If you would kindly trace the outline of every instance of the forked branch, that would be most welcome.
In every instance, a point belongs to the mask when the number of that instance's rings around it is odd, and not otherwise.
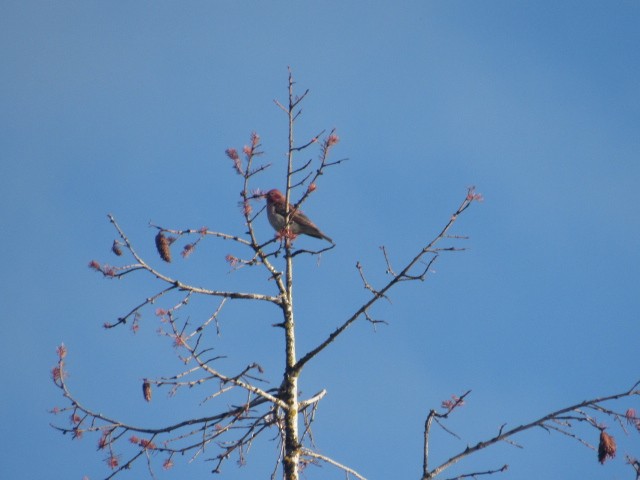
[[[502,441],[508,441],[517,434],[536,427],[551,430],[558,431],[557,426],[549,422],[563,422],[570,420],[584,422],[604,433],[604,428],[584,413],[581,409],[585,408],[592,408],[616,416],[615,412],[603,410],[602,403],[632,396],[640,395],[639,380],[629,389],[619,393],[587,400],[555,411],[533,421],[504,431],[504,426],[500,428],[498,434],[487,440],[479,442],[473,446],[468,446],[461,452],[452,456],[435,468],[429,470],[429,444],[431,423],[433,419],[446,418],[454,408],[448,408],[446,412],[442,413],[431,410],[425,423],[423,470],[422,480],[430,480],[435,478],[445,470],[470,455]],[[494,473],[505,471],[505,466],[491,472]],[[570,434],[568,435],[581,441],[577,436]],[[567,429],[572,426],[566,423]],[[564,429],[561,433],[568,433]],[[604,462],[605,457],[599,460]],[[454,478],[462,478],[460,475]]]
[[[366,287],[371,293],[371,297],[337,328],[322,342],[299,359],[295,366],[298,372],[312,359],[331,344],[349,327],[357,320],[365,315],[372,305],[382,298],[386,298],[387,293],[397,284],[402,281],[423,279],[427,272],[426,270],[418,276],[412,274],[414,267],[422,262],[425,255],[431,254],[435,256],[426,263],[429,267],[437,255],[436,245],[447,236],[450,229],[461,214],[474,202],[483,199],[480,195],[476,193],[474,187],[470,187],[464,199],[458,208],[438,235],[419,251],[405,266],[400,272],[395,275],[381,288],[374,288],[362,277]],[[358,262],[358,270],[362,276],[362,269]]]

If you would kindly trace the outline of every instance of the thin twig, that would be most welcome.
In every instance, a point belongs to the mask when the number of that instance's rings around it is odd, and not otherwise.
[[[305,456],[317,459],[334,466],[342,470],[348,474],[352,475],[361,480],[366,480],[366,478],[354,470],[334,460],[329,457],[325,456],[306,448],[302,448],[302,454]]]

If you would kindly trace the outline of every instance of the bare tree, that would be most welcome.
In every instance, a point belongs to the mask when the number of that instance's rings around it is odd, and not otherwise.
[[[289,72],[288,103],[275,102],[288,118],[288,145],[283,208],[284,225],[272,239],[261,240],[254,227],[255,220],[264,216],[263,200],[266,193],[251,187],[255,178],[272,165],[255,163],[262,153],[259,135],[254,133],[241,153],[231,148],[225,151],[242,182],[241,205],[247,232],[232,234],[203,228],[180,230],[154,225],[156,250],[164,261],[171,262],[174,243],[188,238],[182,249],[183,258],[193,254],[200,242],[219,239],[234,242],[246,251],[244,256],[226,256],[232,268],[257,268],[267,272],[268,280],[263,291],[247,292],[226,290],[220,286],[201,287],[163,273],[141,255],[113,215],[107,216],[118,235],[111,250],[119,257],[126,254],[129,262],[119,267],[92,261],[90,267],[110,279],[123,279],[136,271],[154,278],[158,285],[156,292],[133,307],[115,321],[104,325],[108,329],[130,324],[136,331],[141,312],[160,301],[178,296],[178,301],[168,308],[155,310],[161,322],[161,333],[171,338],[185,366],[183,370],[171,375],[142,380],[142,393],[145,400],[151,401],[154,389],[168,387],[172,393],[184,387],[201,387],[206,405],[216,405],[204,415],[155,428],[137,426],[99,412],[84,404],[68,385],[65,361],[67,350],[64,344],[57,348],[58,361],[52,372],[53,380],[67,402],[66,406],[54,409],[54,414],[69,413],[71,426],[53,425],[56,429],[75,438],[89,432],[97,433],[99,449],[107,452],[108,480],[140,460],[146,461],[153,478],[153,453],[161,454],[163,468],[171,468],[176,456],[188,454],[192,459],[202,456],[214,461],[213,472],[218,473],[223,463],[234,454],[241,460],[256,438],[266,432],[277,432],[279,451],[271,477],[276,478],[280,470],[285,480],[297,480],[301,469],[305,464],[323,462],[344,471],[347,477],[364,478],[361,474],[341,462],[320,453],[314,446],[311,428],[319,403],[327,392],[322,390],[306,398],[300,398],[298,383],[304,369],[356,322],[382,323],[370,314],[373,306],[404,282],[424,281],[441,253],[463,250],[458,244],[466,238],[450,233],[455,221],[482,197],[470,187],[448,221],[430,241],[417,247],[411,259],[398,269],[393,267],[388,252],[383,247],[381,259],[389,276],[387,282],[376,287],[368,281],[364,267],[357,261],[356,268],[369,298],[345,316],[321,342],[302,354],[298,354],[294,304],[294,259],[301,255],[317,256],[335,248],[333,243],[316,250],[297,248],[295,222],[301,218],[301,206],[316,190],[321,176],[344,160],[330,160],[330,154],[339,140],[335,131],[322,131],[299,144],[294,140],[294,127],[301,114],[300,105],[309,92],[295,95],[293,78]],[[625,422],[640,430],[640,421],[632,409],[623,414],[605,407],[605,403],[640,394],[637,382],[632,388],[616,394],[599,397],[557,410],[529,423],[507,430],[504,425],[491,437],[455,454],[435,467],[431,466],[429,450],[433,422],[455,435],[444,423],[454,411],[463,406],[470,392],[443,402],[441,409],[427,412],[424,432],[423,480],[437,478],[450,467],[476,452],[503,441],[508,442],[518,433],[536,427],[566,435],[588,445],[574,430],[574,424],[586,424],[600,431],[598,457],[601,462],[615,455],[615,441],[598,421],[599,416],[610,416],[624,429]],[[266,302],[276,306],[282,316],[272,325],[282,330],[283,343],[280,351],[284,359],[281,381],[267,378],[261,366],[249,360],[239,371],[225,372],[218,366],[221,359],[205,341],[204,331],[219,327],[218,316],[229,299]],[[218,300],[212,314],[195,322],[179,314],[196,295]],[[311,148],[320,148],[317,161],[299,162],[296,155]],[[455,478],[476,477],[505,471],[504,466],[466,473]],[[638,471],[638,462],[629,458],[629,463]],[[264,385],[280,385],[269,389]]]

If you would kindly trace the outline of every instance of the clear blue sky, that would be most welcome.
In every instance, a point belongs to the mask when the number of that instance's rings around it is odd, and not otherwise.
[[[108,282],[86,268],[90,259],[116,263],[109,250],[114,234],[105,215],[112,211],[143,254],[156,265],[210,287],[274,290],[263,275],[229,271],[223,256],[234,251],[229,243],[209,241],[185,262],[164,266],[155,254],[149,221],[172,227],[201,227],[242,234],[242,219],[236,204],[241,184],[223,150],[242,147],[253,129],[262,136],[266,160],[275,165],[253,185],[265,189],[283,186],[286,121],[272,100],[286,98],[286,68],[290,64],[301,89],[311,89],[298,130],[300,142],[324,128],[336,128],[341,140],[333,157],[350,159],[324,176],[305,210],[339,246],[319,262],[301,258],[297,268],[297,318],[301,353],[323,339],[366,298],[354,265],[360,260],[373,283],[386,280],[379,245],[386,246],[397,267],[436,234],[473,183],[486,198],[461,217],[454,233],[469,236],[466,252],[442,256],[426,283],[405,284],[371,314],[390,323],[374,332],[366,323],[356,325],[303,374],[304,396],[326,387],[314,431],[318,449],[373,479],[418,478],[421,470],[422,426],[427,412],[449,396],[473,389],[466,406],[450,423],[463,441],[439,433],[431,450],[440,460],[496,432],[503,422],[512,427],[554,409],[601,394],[623,391],[637,381],[640,298],[640,218],[637,204],[640,173],[640,2],[626,1],[180,2],[21,1],[0,5],[0,173],[2,240],[3,385],[0,478],[102,479],[108,472],[94,436],[74,441],[50,430],[48,409],[64,403],[49,379],[58,343],[68,345],[69,385],[81,400],[104,413],[150,427],[207,412],[189,392],[170,400],[159,390],[149,406],[141,399],[139,378],[175,374],[180,367],[168,341],[156,335],[157,318],[146,310],[140,333],[100,328],[155,291],[153,282],[141,276]],[[519,438],[524,450],[505,445],[486,451],[465,467],[494,468],[509,462],[510,472],[493,478],[632,479],[623,454],[640,455],[639,435],[619,435],[619,457],[601,467],[594,453],[568,438],[537,431]],[[276,309],[232,301],[221,318],[222,336],[209,339],[232,366],[260,361],[274,383],[279,384],[282,342]],[[257,442],[244,468],[227,463],[224,479],[269,478],[275,444]],[[158,462],[157,478],[209,478],[210,463],[177,461],[174,472],[163,472]],[[306,480],[343,478],[342,473],[327,467],[305,470]],[[210,313],[215,305],[202,300],[189,313],[194,319]],[[256,224],[264,239],[273,234],[264,217]],[[142,478],[144,467],[121,477]],[[302,238],[300,244],[317,245],[318,240]]]

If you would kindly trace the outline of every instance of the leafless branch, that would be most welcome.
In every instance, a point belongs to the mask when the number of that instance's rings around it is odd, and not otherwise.
[[[172,285],[152,296],[147,298],[141,303],[135,307],[122,317],[119,317],[115,323],[105,323],[104,326],[106,328],[112,328],[120,324],[126,323],[129,318],[133,315],[137,314],[142,308],[149,304],[153,304],[157,300],[166,294],[178,288],[174,285]]]
[[[375,303],[381,298],[385,298],[386,293],[402,280],[408,278],[414,266],[420,262],[425,254],[432,253],[434,248],[447,234],[461,213],[465,211],[478,197],[473,188],[470,187],[465,198],[439,234],[416,254],[413,259],[409,261],[405,267],[385,285],[379,289],[371,288],[372,294],[371,298],[361,306],[345,321],[328,336],[324,341],[301,357],[295,366],[296,371],[300,371],[309,361],[326,348],[350,326],[366,312]]]
[[[167,276],[161,273],[149,265],[137,254],[129,240],[126,236],[123,231],[117,223],[114,216],[109,213],[108,217],[110,221],[114,226],[127,248],[138,262],[141,267],[158,279],[163,281],[182,291],[187,291],[199,294],[229,298],[234,299],[259,300],[279,304],[281,300],[279,297],[256,293],[251,293],[235,292],[214,290],[193,286]]]
[[[315,255],[319,255],[336,247],[336,246],[337,245],[333,244],[318,250],[316,250],[298,249],[290,254],[292,258],[300,254],[306,253],[309,254]]]
[[[326,131],[324,130],[323,130],[306,143],[300,146],[296,147],[293,148],[294,151],[301,151],[305,149],[318,142],[319,137]]]
[[[299,402],[299,406],[300,410],[302,410],[308,406],[317,403],[325,396],[327,392],[325,388],[310,398]]]
[[[479,476],[486,475],[491,475],[497,473],[505,472],[508,468],[507,463],[498,469],[495,469],[483,471],[473,472],[471,473],[458,475],[454,477],[450,477],[450,478],[445,480],[459,480],[465,478],[475,478]]]
[[[167,232],[177,236],[178,238],[189,235],[199,235],[200,237],[207,236],[211,236],[227,240],[231,240],[247,246],[251,243],[243,238],[236,235],[232,235],[220,232],[212,231],[205,227],[198,229],[173,229],[162,227],[151,222],[149,222],[149,226],[163,232]]]
[[[626,457],[627,462],[633,469],[636,475],[636,479],[634,480],[639,480],[640,478],[640,462],[636,459],[628,455]]]
[[[302,450],[303,455],[320,460],[324,462],[334,466],[344,471],[348,475],[352,475],[361,480],[366,480],[366,478],[354,470],[326,456],[310,450],[304,447]]]
[[[497,435],[487,440],[479,442],[475,445],[467,448],[461,452],[451,457],[435,468],[429,471],[428,464],[429,426],[431,419],[440,414],[432,410],[429,414],[425,426],[425,447],[423,473],[422,480],[427,480],[435,478],[442,472],[454,464],[466,457],[478,451],[486,448],[499,442],[504,441],[517,434],[536,427],[557,431],[573,438],[578,438],[564,430],[559,428],[550,423],[565,418],[565,414],[572,412],[578,412],[585,407],[595,407],[605,402],[631,396],[640,395],[640,390],[636,390],[640,381],[634,384],[630,389],[616,394],[600,397],[584,401],[561,409],[550,413],[536,420],[505,431],[504,432],[502,427]],[[578,417],[571,417],[575,419],[587,421],[591,425],[598,428],[594,421],[587,418],[583,414]],[[587,442],[581,442],[589,446]]]

